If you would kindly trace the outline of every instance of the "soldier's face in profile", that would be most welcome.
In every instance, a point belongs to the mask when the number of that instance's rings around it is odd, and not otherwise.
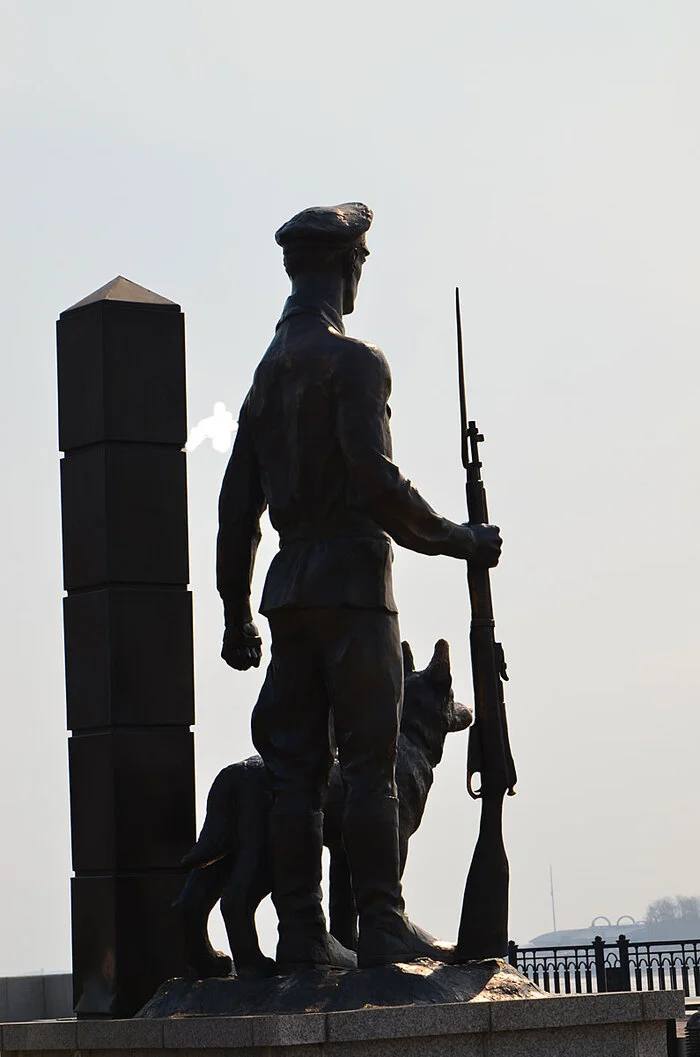
[[[343,304],[343,314],[349,314],[353,312],[363,265],[369,253],[369,251],[364,244],[355,249],[352,255],[352,261],[345,277]]]

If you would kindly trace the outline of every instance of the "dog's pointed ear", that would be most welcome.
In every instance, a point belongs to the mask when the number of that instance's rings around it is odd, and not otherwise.
[[[406,675],[415,672],[415,663],[410,645],[407,641],[403,641],[401,645],[403,657],[404,674]]]
[[[435,644],[433,656],[430,663],[432,664],[445,663],[449,666],[450,662],[450,658],[449,645],[447,641],[443,639],[439,639]]]
[[[446,640],[441,639],[436,642],[433,656],[428,666],[427,672],[433,683],[439,686],[445,686],[449,687],[451,684],[451,672],[450,663],[449,646]]]

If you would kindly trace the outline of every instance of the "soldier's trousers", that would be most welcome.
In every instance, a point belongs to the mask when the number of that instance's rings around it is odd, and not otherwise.
[[[395,773],[397,742],[403,690],[403,664],[397,615],[381,610],[341,608],[296,609],[292,607],[271,612],[272,653],[267,675],[252,717],[253,743],[263,759],[271,779],[277,812],[314,812],[320,808],[332,761],[329,734],[329,714],[333,719],[338,755],[346,790],[346,808],[366,797],[396,796]]]

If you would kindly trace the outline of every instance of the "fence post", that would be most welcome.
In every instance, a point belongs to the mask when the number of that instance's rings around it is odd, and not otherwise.
[[[607,991],[606,971],[605,966],[604,941],[601,936],[596,936],[593,941],[596,974],[597,988],[598,992],[602,993]]]
[[[511,940],[508,945],[508,959],[509,963],[516,968],[518,967],[518,946],[515,942]]]
[[[631,991],[631,983],[629,953],[629,942],[624,934],[620,934],[618,938],[619,960],[619,971],[620,975],[619,982],[619,990]]]

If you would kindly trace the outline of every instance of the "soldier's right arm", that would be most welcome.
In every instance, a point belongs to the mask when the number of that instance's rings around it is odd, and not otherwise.
[[[260,520],[266,504],[248,419],[248,398],[240,411],[238,430],[225,474],[219,500],[219,528],[217,540],[217,586],[223,601],[226,628],[222,656],[233,667],[243,669],[260,664],[260,641],[250,608],[251,579],[256,555],[261,536]]]
[[[337,431],[349,480],[349,503],[362,509],[401,546],[424,554],[443,554],[459,558],[476,558],[487,564],[496,564],[500,551],[500,540],[495,529],[488,539],[479,539],[480,533],[442,517],[434,511],[392,461],[388,403],[391,387],[391,377],[388,365],[380,350],[358,342],[346,341],[344,352],[339,358],[336,373]]]

